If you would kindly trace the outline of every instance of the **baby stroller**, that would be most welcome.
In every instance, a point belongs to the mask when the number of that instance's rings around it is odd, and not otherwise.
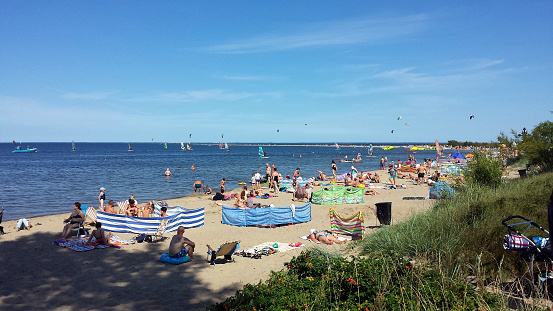
[[[548,296],[551,300],[553,297],[553,260],[551,254],[551,244],[548,237],[549,232],[534,222],[522,216],[514,215],[506,218],[502,220],[502,224],[507,227],[509,233],[504,236],[504,241],[503,245],[505,249],[517,251],[520,259],[529,263],[530,275],[530,279],[524,276],[516,278],[512,285],[512,292],[526,298],[538,293]],[[534,276],[534,262],[545,263],[547,271],[536,274],[537,278]],[[528,237],[529,231],[536,233],[547,237],[538,236]]]

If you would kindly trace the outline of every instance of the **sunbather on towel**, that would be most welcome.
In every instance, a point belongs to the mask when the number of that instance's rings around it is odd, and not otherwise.
[[[97,223],[95,225],[96,229],[92,231],[88,240],[87,243],[88,244],[90,243],[93,237],[96,239],[96,243],[103,244],[107,245],[111,236],[111,232],[108,231],[106,234],[105,230],[101,229],[102,224],[99,222],[95,222]]]
[[[345,241],[341,241],[337,238],[332,235],[322,231],[316,231],[315,229],[311,229],[310,234],[308,237],[311,240],[317,242],[321,242],[330,245],[334,244],[332,243],[344,244],[347,242]]]
[[[29,231],[31,230],[29,229],[33,227],[31,223],[25,218],[20,218],[22,219],[19,219],[16,225],[15,227],[14,225],[14,230],[15,228],[17,233],[19,231],[25,229]]]
[[[70,217],[64,220],[65,225],[62,232],[62,238],[65,239],[68,237],[71,230],[72,229],[79,226],[79,223],[85,219],[85,215],[81,209],[81,205],[79,202],[75,202],[74,205],[74,210],[70,215]]]
[[[169,256],[172,258],[177,258],[184,257],[188,255],[192,261],[193,257],[193,254],[195,246],[195,243],[191,241],[187,238],[183,236],[185,229],[183,226],[179,226],[176,235],[172,239],[170,243],[169,250]]]

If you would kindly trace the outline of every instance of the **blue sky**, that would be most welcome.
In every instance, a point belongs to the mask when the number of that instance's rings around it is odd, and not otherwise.
[[[335,142],[427,142],[453,140],[494,141],[501,131],[529,129],[553,116],[553,1],[204,1],[0,1],[0,142],[24,141],[161,142]]]

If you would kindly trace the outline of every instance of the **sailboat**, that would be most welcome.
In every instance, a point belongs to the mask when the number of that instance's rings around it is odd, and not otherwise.
[[[74,141],[72,141],[72,151],[75,151],[76,149]]]
[[[132,152],[133,150],[129,142],[128,144],[128,152]]]
[[[181,150],[183,150],[184,152],[185,148],[184,144],[182,141],[181,144]]]
[[[164,143],[164,148],[167,149],[167,143]]]
[[[186,146],[187,151],[188,150],[193,150],[188,143]]]
[[[442,148],[439,144],[437,140],[435,140],[436,150],[437,154],[440,156],[442,156]]]
[[[339,145],[335,142],[335,146],[336,150],[340,150],[340,149]]]
[[[220,141],[219,145],[219,149],[224,149],[224,147],[222,143]]]
[[[226,143],[224,145],[224,149],[227,149],[225,150],[230,151],[229,145]]]
[[[259,148],[258,155],[262,158],[269,158],[266,155],[266,153],[260,145]]]
[[[373,146],[371,143],[368,148],[368,156],[371,157],[375,157],[373,154]]]

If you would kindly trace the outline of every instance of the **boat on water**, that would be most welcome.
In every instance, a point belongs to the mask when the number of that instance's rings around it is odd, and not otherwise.
[[[74,141],[72,141],[72,151],[76,151],[76,147]]]
[[[164,148],[167,149],[167,143],[164,143]]]
[[[14,141],[13,142],[16,147],[17,148],[13,150],[12,153],[34,153],[38,152],[38,148],[31,148],[27,146],[27,148],[25,149],[21,149],[21,146],[19,145]]]
[[[222,143],[219,143],[219,149],[224,149],[224,147]]]
[[[128,152],[132,152],[133,150],[129,142],[128,144]]]
[[[340,146],[335,142],[335,146],[336,150],[340,150]]]
[[[266,155],[266,153],[260,145],[259,148],[258,155],[262,158],[269,158]]]
[[[188,150],[193,150],[188,143],[186,146],[187,151]]]
[[[367,150],[368,157],[377,157],[373,155],[373,146],[371,143],[368,147],[368,152]]]
[[[224,144],[224,148],[226,151],[230,151],[229,145],[226,143]]]
[[[185,151],[184,150],[186,149],[183,142],[181,142],[181,150]]]
[[[394,146],[385,146],[381,148],[384,150],[390,150],[394,149]]]

